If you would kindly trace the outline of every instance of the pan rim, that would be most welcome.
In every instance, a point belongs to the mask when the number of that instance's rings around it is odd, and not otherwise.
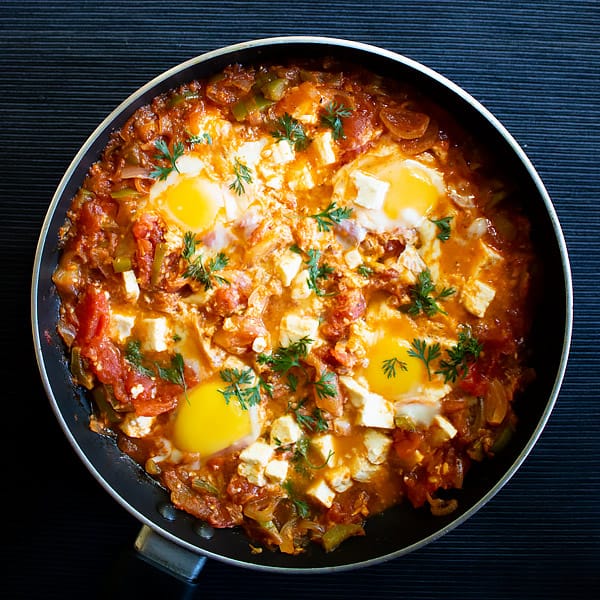
[[[431,68],[401,54],[369,44],[342,38],[322,36],[276,36],[244,41],[205,52],[167,69],[140,87],[114,108],[91,133],[75,155],[56,188],[43,222],[35,253],[31,285],[31,322],[35,355],[43,385],[54,413],[71,446],[98,483],[123,507],[136,519],[175,544],[195,553],[235,566],[263,571],[306,574],[339,572],[381,564],[424,547],[463,523],[492,499],[518,470],[537,442],[555,406],[565,374],[570,352],[573,323],[573,296],[571,271],[567,247],[557,214],[542,180],[526,153],[499,120],[477,100],[462,88]],[[523,166],[544,204],[544,209],[550,221],[560,255],[565,298],[565,328],[562,341],[562,352],[550,394],[542,414],[526,444],[499,481],[471,507],[444,527],[410,545],[393,552],[364,560],[332,566],[312,567],[284,567],[247,562],[206,550],[181,539],[141,513],[110,485],[79,445],[59,407],[47,373],[42,348],[42,333],[39,329],[39,284],[41,265],[50,225],[62,196],[77,167],[92,145],[115,119],[149,91],[190,67],[238,52],[290,44],[305,45],[327,45],[355,50],[366,54],[374,54],[409,68],[440,84],[452,94],[460,98],[484,118],[509,145],[511,151]]]

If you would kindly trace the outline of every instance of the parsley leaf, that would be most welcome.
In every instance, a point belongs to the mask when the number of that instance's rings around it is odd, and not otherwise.
[[[155,363],[158,371],[159,377],[166,381],[183,387],[186,398],[189,401],[187,397],[187,388],[184,375],[184,362],[183,357],[180,353],[176,353],[171,360],[170,366],[166,368],[161,366],[157,363]]]
[[[246,410],[252,406],[258,405],[261,402],[260,389],[270,389],[268,385],[258,378],[250,368],[246,368],[242,370],[235,368],[227,368],[220,371],[221,378],[224,382],[230,384],[223,390],[218,390],[224,397],[227,404],[234,398],[238,399],[241,409]]]
[[[473,363],[477,361],[483,348],[476,338],[472,337],[471,330],[468,326],[464,326],[458,335],[458,341],[456,345],[446,350],[448,356],[448,360],[441,360],[439,365],[440,369],[434,372],[444,376],[444,383],[454,383],[459,377],[463,379],[467,376],[469,369],[469,364]]]
[[[302,428],[311,432],[324,432],[328,430],[329,426],[327,421],[324,417],[321,408],[315,407],[311,413],[307,413],[304,407],[307,400],[306,398],[297,404],[295,408],[288,405],[288,408],[293,412],[297,422]]]
[[[287,346],[280,346],[272,355],[260,354],[256,357],[259,364],[268,365],[272,367],[274,371],[281,373],[285,373],[293,367],[300,367],[300,359],[307,357],[308,349],[313,340],[305,335],[303,337],[292,343]],[[297,381],[295,378],[291,380],[292,374],[288,378],[290,385],[297,386]]]
[[[438,300],[444,299],[456,293],[455,288],[443,288],[439,294],[433,295],[436,291],[436,287],[431,280],[431,273],[427,268],[419,273],[417,283],[409,288],[408,292],[411,300],[411,305],[406,309],[409,314],[415,316],[423,312],[430,317],[438,313],[447,314],[438,304]]]
[[[319,265],[321,254],[320,250],[310,249],[305,253],[308,255],[308,259],[303,262],[308,268],[308,275],[307,286],[319,296],[324,296],[329,295],[319,288],[318,283],[319,279],[326,279],[335,271],[332,267],[324,263]]]
[[[252,178],[251,173],[248,167],[237,158],[236,158],[234,166],[234,170],[235,180],[229,185],[229,189],[231,189],[238,195],[242,195],[245,191],[244,182],[248,183],[252,183]]]
[[[329,232],[334,225],[338,224],[343,220],[347,219],[351,216],[353,209],[349,207],[337,207],[336,202],[332,201],[323,211],[315,214],[309,215],[310,218],[314,218],[317,222],[318,230],[324,232]]]
[[[286,492],[290,500],[291,500],[295,507],[299,517],[304,519],[310,517],[310,511],[308,503],[304,501],[299,499],[293,487],[292,481],[286,480],[282,485],[282,487]]]
[[[216,256],[210,259],[206,265],[202,262],[202,255],[194,257],[196,250],[196,241],[193,232],[186,232],[184,235],[184,248],[182,252],[182,257],[188,262],[188,266],[184,272],[183,276],[198,281],[203,284],[205,290],[213,289],[213,281],[223,284],[229,285],[230,282],[225,278],[214,273],[223,269],[229,264],[229,259],[223,252],[219,252]]]
[[[337,390],[335,384],[331,382],[335,380],[335,375],[332,371],[323,370],[320,377],[314,384],[317,395],[321,400],[328,397],[337,397]]]
[[[343,128],[342,119],[350,116],[352,111],[343,105],[332,101],[325,108],[325,114],[321,116],[321,123],[331,128],[333,132],[333,138],[337,140],[346,138]]]
[[[176,163],[177,159],[181,157],[184,153],[184,145],[180,142],[174,143],[173,152],[171,153],[165,141],[161,139],[155,141],[155,146],[159,153],[155,155],[155,158],[168,161],[169,165],[165,167],[155,166],[154,170],[150,173],[150,177],[161,180],[165,180],[170,173],[174,170],[179,172]]]
[[[292,147],[296,150],[305,150],[310,141],[305,132],[301,123],[296,119],[286,112],[285,114],[276,121],[276,129],[270,133],[276,140],[287,140]]]
[[[424,340],[418,339],[413,339],[412,346],[406,353],[410,356],[419,359],[425,364],[429,380],[431,380],[431,370],[430,363],[439,357],[441,353],[440,343],[436,342],[429,345]]]
[[[438,228],[439,232],[436,237],[443,242],[447,241],[450,237],[451,233],[451,228],[450,223],[454,217],[449,216],[438,219],[430,219],[431,222],[435,224]]]
[[[207,133],[196,135],[189,135],[188,142],[192,147],[197,144],[202,144],[204,143],[208,145],[212,145],[212,137]]]
[[[401,371],[407,371],[408,369],[406,362],[402,361],[395,357],[384,360],[382,364],[383,371],[388,379],[396,376],[396,367]]]

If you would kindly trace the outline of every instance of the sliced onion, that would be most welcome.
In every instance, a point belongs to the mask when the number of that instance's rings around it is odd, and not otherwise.
[[[426,132],[430,122],[430,117],[426,114],[398,107],[384,107],[380,112],[380,118],[393,137],[403,140],[412,140],[422,137]]]
[[[134,165],[130,165],[123,167],[120,174],[122,179],[138,178],[151,179],[149,171],[145,168],[140,166]]]
[[[243,512],[245,516],[260,523],[268,522],[273,520],[275,509],[279,501],[279,498],[259,498],[250,501],[244,505]]]

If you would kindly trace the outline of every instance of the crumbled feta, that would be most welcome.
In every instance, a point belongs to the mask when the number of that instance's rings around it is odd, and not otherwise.
[[[383,206],[386,195],[390,186],[389,182],[382,181],[357,169],[350,174],[357,188],[357,194],[354,200],[355,203],[365,208],[376,210],[380,210]]]
[[[495,289],[479,280],[475,279],[470,279],[462,290],[461,301],[465,308],[472,314],[480,318],[484,317],[487,309],[495,296]]]
[[[411,402],[407,403],[401,402],[395,403],[395,418],[406,418],[416,424],[422,424],[428,426],[432,423],[434,417],[438,414],[440,409],[438,404],[432,404],[416,402]]]
[[[363,443],[367,450],[367,459],[373,464],[381,464],[385,462],[390,448],[392,444],[391,438],[384,434],[374,429],[368,429],[365,433],[363,439]]]
[[[281,277],[282,282],[285,287],[289,287],[295,277],[298,273],[302,265],[302,257],[300,254],[287,250],[276,265]]]
[[[335,493],[322,478],[320,479],[306,490],[306,494],[318,501],[323,505],[329,509],[332,505],[335,497]]]
[[[239,462],[237,471],[239,475],[246,478],[251,483],[260,487],[264,486],[267,482],[265,476],[265,468],[258,464],[252,464],[244,462]]]
[[[243,143],[239,148],[237,154],[240,161],[249,168],[254,168],[261,158],[261,152],[267,141],[266,138],[265,140],[251,141]]]
[[[127,270],[122,273],[122,278],[124,283],[125,293],[128,300],[133,301],[138,299],[140,293],[140,289],[138,284],[137,279],[133,270]]]
[[[302,430],[291,415],[284,415],[274,420],[271,426],[270,439],[271,446],[286,446],[294,443],[300,439],[303,434]]]
[[[142,325],[145,329],[145,333],[143,345],[144,349],[159,352],[167,350],[167,341],[169,337],[169,329],[166,318],[162,317],[158,317],[156,318],[146,318],[142,320]]]
[[[269,462],[265,468],[265,475],[268,479],[272,481],[281,483],[286,479],[289,466],[288,461],[278,459],[274,459]]]
[[[336,467],[326,472],[325,477],[330,486],[337,492],[341,493],[350,488],[353,484],[353,483],[349,466],[341,465],[343,466]]]

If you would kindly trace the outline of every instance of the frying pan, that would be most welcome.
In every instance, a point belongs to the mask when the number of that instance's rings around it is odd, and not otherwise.
[[[187,581],[195,581],[206,558],[234,565],[259,570],[293,573],[315,573],[356,569],[397,558],[432,542],[459,525],[484,506],[516,472],[534,446],[550,416],[561,386],[569,354],[572,324],[572,288],[569,260],[561,228],[550,198],[537,172],[514,138],[492,114],[461,88],[431,69],[405,57],[374,46],[336,38],[295,36],[260,39],[237,44],[203,54],[162,73],[126,99],[98,126],[78,152],[60,182],[49,207],[38,242],[32,278],[31,309],[33,339],[40,375],[56,418],[77,455],[108,494],[142,524],[135,547],[141,557]],[[208,77],[234,62],[248,64],[328,55],[363,66],[386,77],[402,79],[442,105],[487,148],[493,149],[494,160],[513,180],[532,225],[533,242],[542,259],[542,287],[532,331],[533,365],[539,376],[517,402],[518,429],[505,450],[493,459],[473,466],[465,478],[464,488],[457,492],[458,510],[442,517],[400,505],[367,520],[365,537],[351,538],[330,554],[315,546],[299,557],[272,552],[250,553],[248,540],[238,529],[215,530],[173,507],[165,490],[148,477],[142,469],[120,452],[113,441],[90,431],[88,423],[92,406],[84,391],[72,384],[64,348],[56,330],[60,301],[51,279],[59,257],[58,233],[73,195],[82,183],[90,165],[98,159],[112,132],[121,128],[134,111],[159,94],[191,80]]]

